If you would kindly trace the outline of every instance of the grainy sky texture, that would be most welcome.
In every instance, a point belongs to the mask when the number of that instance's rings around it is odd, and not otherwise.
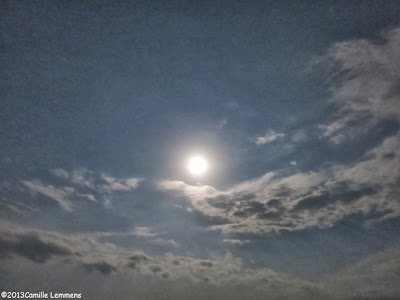
[[[2,290],[70,292],[82,293],[82,299],[282,299],[400,300],[400,1],[395,1],[0,1],[0,284]],[[208,160],[208,171],[202,176],[195,177],[187,171],[187,160],[194,154],[202,154]]]

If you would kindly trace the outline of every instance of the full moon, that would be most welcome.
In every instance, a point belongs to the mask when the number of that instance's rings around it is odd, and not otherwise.
[[[198,175],[202,175],[207,171],[208,165],[208,164],[205,158],[201,156],[194,156],[189,160],[188,167],[189,172],[193,175],[200,176]]]

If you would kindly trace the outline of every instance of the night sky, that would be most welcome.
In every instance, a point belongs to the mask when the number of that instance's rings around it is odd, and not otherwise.
[[[237,299],[306,300],[310,299],[387,300],[400,298],[400,1],[33,1],[1,0],[0,9],[0,289],[6,291],[82,293],[82,299]],[[188,168],[189,159],[197,155],[205,159],[208,167],[203,175],[192,174]]]

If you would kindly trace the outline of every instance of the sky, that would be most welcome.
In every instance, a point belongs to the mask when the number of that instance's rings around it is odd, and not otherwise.
[[[83,299],[261,299],[284,300],[298,299],[393,300],[400,298],[400,1],[110,1],[1,1],[0,9],[0,288],[5,291],[81,293]],[[188,160],[199,154],[208,162],[208,170],[198,177],[188,171]]]

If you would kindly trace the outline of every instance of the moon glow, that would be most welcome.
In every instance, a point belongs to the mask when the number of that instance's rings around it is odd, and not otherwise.
[[[207,161],[204,157],[200,156],[194,156],[189,160],[188,165],[188,169],[191,174],[197,176],[203,175],[207,170],[208,169],[208,165]]]

